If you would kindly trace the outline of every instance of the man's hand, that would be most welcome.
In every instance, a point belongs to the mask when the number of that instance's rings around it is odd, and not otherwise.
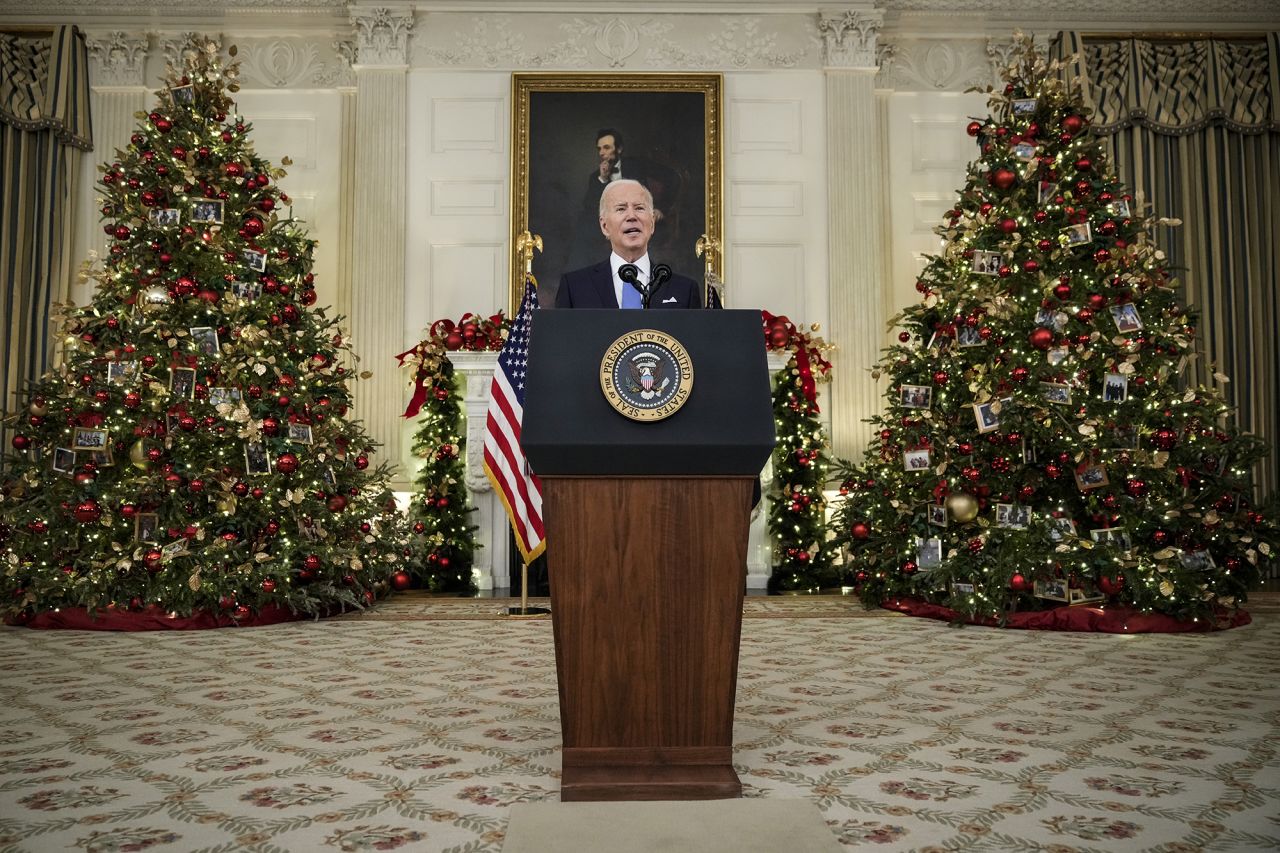
[[[599,165],[598,178],[602,183],[606,183],[610,182],[612,174],[616,161],[612,158],[602,158]]]

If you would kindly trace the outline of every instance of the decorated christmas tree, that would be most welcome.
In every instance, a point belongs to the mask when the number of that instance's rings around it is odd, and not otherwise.
[[[466,439],[458,380],[448,352],[500,350],[508,324],[500,312],[488,318],[467,314],[458,323],[444,319],[433,324],[428,337],[413,349],[399,356],[401,363],[414,368],[414,393],[404,416],[419,418],[420,426],[414,438],[412,453],[421,461],[408,514],[416,545],[417,561],[404,576],[393,576],[393,585],[403,589],[413,585],[434,592],[474,592],[471,568],[477,546],[469,516],[476,510],[468,505],[465,477]]]
[[[260,618],[261,611],[319,614],[369,603],[406,558],[406,531],[387,486],[387,466],[369,464],[374,442],[349,420],[353,356],[335,321],[313,305],[312,242],[281,210],[289,201],[276,184],[285,173],[254,153],[248,124],[234,114],[235,63],[222,67],[217,46],[193,39],[183,52],[183,68],[169,68],[167,87],[115,162],[101,167],[104,225],[112,240],[103,265],[86,268],[98,284],[90,305],[63,309],[63,364],[26,389],[3,479],[0,543],[4,564],[0,595],[4,617],[19,622],[56,610],[83,608],[91,613],[126,610],[211,615],[214,622]]]
[[[1255,502],[1249,471],[1266,450],[1256,438],[1238,433],[1218,389],[1191,385],[1184,369],[1195,356],[1196,313],[1183,302],[1152,234],[1157,223],[1119,183],[1091,127],[1078,89],[1062,83],[1059,69],[1021,35],[1003,89],[990,91],[990,116],[967,127],[981,148],[955,207],[944,216],[942,253],[929,260],[916,285],[924,298],[896,319],[903,330],[879,366],[891,389],[864,462],[839,470],[849,494],[833,522],[861,595],[869,605],[909,598],[944,605],[961,618],[1004,620],[1010,613],[1084,602],[1105,603],[1182,620],[1208,619],[1239,608],[1277,542],[1276,514]]]
[[[763,312],[762,318],[768,349],[792,353],[788,363],[775,377],[772,399],[777,443],[773,455],[773,487],[770,495],[768,527],[773,540],[773,570],[768,584],[771,591],[814,591],[840,585],[842,568],[835,566],[827,529],[825,488],[827,483],[829,463],[826,438],[819,418],[816,383],[828,377],[831,365],[823,355],[826,346],[821,338],[795,325],[788,318]]]

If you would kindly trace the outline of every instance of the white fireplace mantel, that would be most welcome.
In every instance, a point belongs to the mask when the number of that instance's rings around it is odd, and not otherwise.
[[[473,506],[477,509],[475,524],[479,526],[476,537],[479,547],[475,553],[473,576],[478,587],[482,590],[510,588],[509,565],[510,552],[509,524],[503,505],[496,495],[483,469],[483,440],[492,377],[497,359],[496,352],[454,352],[449,355],[456,372],[464,379],[463,408],[466,420],[466,448],[464,480]],[[771,546],[767,528],[769,486],[772,479],[772,462],[766,464],[761,476],[764,498],[752,515],[748,546],[746,585],[748,589],[766,589],[771,569]],[[771,377],[786,365],[788,356],[769,352],[767,359]]]

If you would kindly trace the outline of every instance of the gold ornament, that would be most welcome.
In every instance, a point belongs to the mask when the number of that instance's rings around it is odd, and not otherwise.
[[[978,516],[978,502],[973,496],[966,493],[953,493],[946,498],[946,506],[952,517],[960,522],[970,522]]]
[[[48,406],[46,401],[42,400],[38,401],[32,401],[29,405],[29,411],[32,415],[39,416],[45,416],[48,412]]]
[[[147,470],[151,463],[147,455],[147,448],[143,439],[140,439],[131,446],[129,453],[130,462],[137,468],[141,470]]]

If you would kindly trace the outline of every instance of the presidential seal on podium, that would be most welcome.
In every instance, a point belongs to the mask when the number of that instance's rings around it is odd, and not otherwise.
[[[657,421],[669,417],[681,408],[689,397],[694,382],[694,369],[687,351],[675,338],[659,330],[639,329],[620,336],[607,348],[600,365],[600,381],[602,390],[610,405],[623,416],[636,421]]]

